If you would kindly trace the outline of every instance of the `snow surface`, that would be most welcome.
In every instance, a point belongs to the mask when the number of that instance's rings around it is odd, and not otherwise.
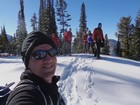
[[[102,59],[97,60],[93,55],[89,54],[74,54],[71,56],[58,56],[57,59],[57,68],[56,75],[61,75],[61,79],[58,84],[60,87],[59,91],[60,91],[64,98],[67,104],[68,105],[140,105],[140,62],[132,60],[117,57],[101,55]],[[7,83],[13,82],[14,80],[17,84],[18,83],[20,75],[24,70],[24,65],[20,57],[0,57],[0,85],[4,85]]]

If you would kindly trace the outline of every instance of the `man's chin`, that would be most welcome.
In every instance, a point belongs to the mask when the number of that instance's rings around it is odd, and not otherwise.
[[[54,72],[48,72],[50,73],[45,73],[43,76],[44,80],[49,83],[51,83],[52,79],[53,75],[54,77]]]

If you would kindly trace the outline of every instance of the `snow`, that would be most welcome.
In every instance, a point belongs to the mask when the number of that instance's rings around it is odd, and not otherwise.
[[[60,75],[62,77],[61,78],[58,84],[60,88],[59,90],[61,94],[62,94],[65,100],[67,105],[140,105],[140,62],[123,58],[113,56],[109,56],[101,55],[102,59],[98,59],[98,60],[90,54],[74,54],[71,56],[57,56],[57,66],[56,75]],[[4,85],[11,82],[16,81],[14,82],[18,83],[20,75],[24,70],[24,65],[20,57],[0,57],[0,85]]]

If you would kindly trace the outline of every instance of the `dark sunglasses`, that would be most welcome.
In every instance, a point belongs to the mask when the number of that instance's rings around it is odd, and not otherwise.
[[[56,56],[58,53],[57,49],[56,48],[52,48],[48,50],[38,50],[34,51],[31,55],[33,59],[39,60],[43,59],[48,55],[52,57]]]

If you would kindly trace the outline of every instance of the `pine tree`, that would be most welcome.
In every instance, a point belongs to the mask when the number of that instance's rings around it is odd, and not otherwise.
[[[53,33],[57,34],[57,30],[55,18],[55,13],[53,3],[54,5],[53,0],[47,0],[47,4],[46,13],[46,21],[47,23],[46,28],[47,28],[46,32],[50,37],[52,33]]]
[[[32,28],[33,26],[33,31],[34,31],[38,30],[37,25],[38,21],[37,23],[37,18],[35,13],[34,13],[31,20],[30,19],[31,23]]]
[[[57,28],[55,19],[55,15],[54,4],[53,6],[54,3],[53,2],[55,1],[51,0],[40,0],[40,4],[39,15],[39,30],[44,33],[48,35],[49,36],[51,36],[52,33],[56,33],[57,35]]]
[[[16,40],[17,48],[16,50],[18,55],[19,53],[20,55],[21,51],[22,43],[25,38],[26,38],[27,34],[26,26],[25,22],[24,9],[24,4],[23,0],[20,0],[20,10],[18,14],[18,22],[16,34],[17,38]]]
[[[78,31],[76,29],[76,35],[77,35],[74,39],[73,41],[73,45],[72,49],[73,53],[77,53],[79,50],[77,48],[78,42],[77,38],[78,34]]]
[[[51,0],[52,1],[51,10],[51,19],[52,23],[51,21],[52,27],[52,33],[56,33],[54,34],[58,35],[57,30],[56,20],[55,15],[54,2],[55,1]]]
[[[80,26],[79,32],[77,34],[77,42],[78,40],[77,45],[77,52],[82,52],[82,46],[83,48],[82,43],[83,32],[84,34],[87,30],[88,29],[86,23],[87,22],[86,19],[86,13],[84,1],[81,6],[81,12],[80,19],[80,23],[79,28]]]
[[[118,25],[118,34],[120,39],[120,43],[121,43],[124,54],[122,56],[129,58],[130,58],[130,38],[129,34],[130,36],[129,32],[130,32],[129,28],[131,21],[131,16],[127,16],[129,17],[123,17],[120,19],[120,23],[118,23],[117,27]]]
[[[104,43],[104,47],[102,49],[102,53],[106,55],[109,55],[110,51],[109,50],[110,46],[109,45],[108,35],[106,34],[105,33]]]
[[[17,48],[16,41],[16,35],[14,33],[14,36],[11,36],[11,40],[10,44],[9,48],[10,46],[10,54],[16,55],[17,51],[16,53],[16,46]]]
[[[40,0],[40,4],[39,13],[39,22],[38,26],[39,30],[40,31],[44,33],[46,32],[46,21],[47,21],[45,16],[46,4],[46,0]]]
[[[131,56],[132,54],[132,59],[139,60],[140,60],[140,8],[139,11],[138,10],[137,15],[135,21],[135,25],[134,32],[132,37],[132,41],[131,44],[132,42],[131,49],[131,54],[132,52]]]
[[[1,47],[0,45],[1,52],[4,52],[9,53],[9,43],[6,32],[5,27],[4,25],[1,29]]]
[[[67,9],[67,5],[69,5],[64,1],[66,0],[56,0],[56,6],[57,12],[56,12],[58,17],[57,21],[58,21],[61,27],[60,30],[60,34],[62,34],[63,35],[65,31],[65,29],[66,31],[68,27],[70,27],[69,23],[68,25],[68,21],[72,20],[71,19],[70,16],[72,16],[68,14],[66,10]]]
[[[121,45],[120,40],[118,33],[115,33],[116,37],[118,38],[117,45],[116,49],[115,50],[117,56],[121,57],[122,55]]]
[[[86,21],[87,23],[86,19],[86,17],[87,19],[86,14],[85,6],[84,1],[81,6],[81,10],[80,21],[80,26],[79,24],[80,30],[78,31],[82,32],[86,32],[87,30],[87,26]]]

